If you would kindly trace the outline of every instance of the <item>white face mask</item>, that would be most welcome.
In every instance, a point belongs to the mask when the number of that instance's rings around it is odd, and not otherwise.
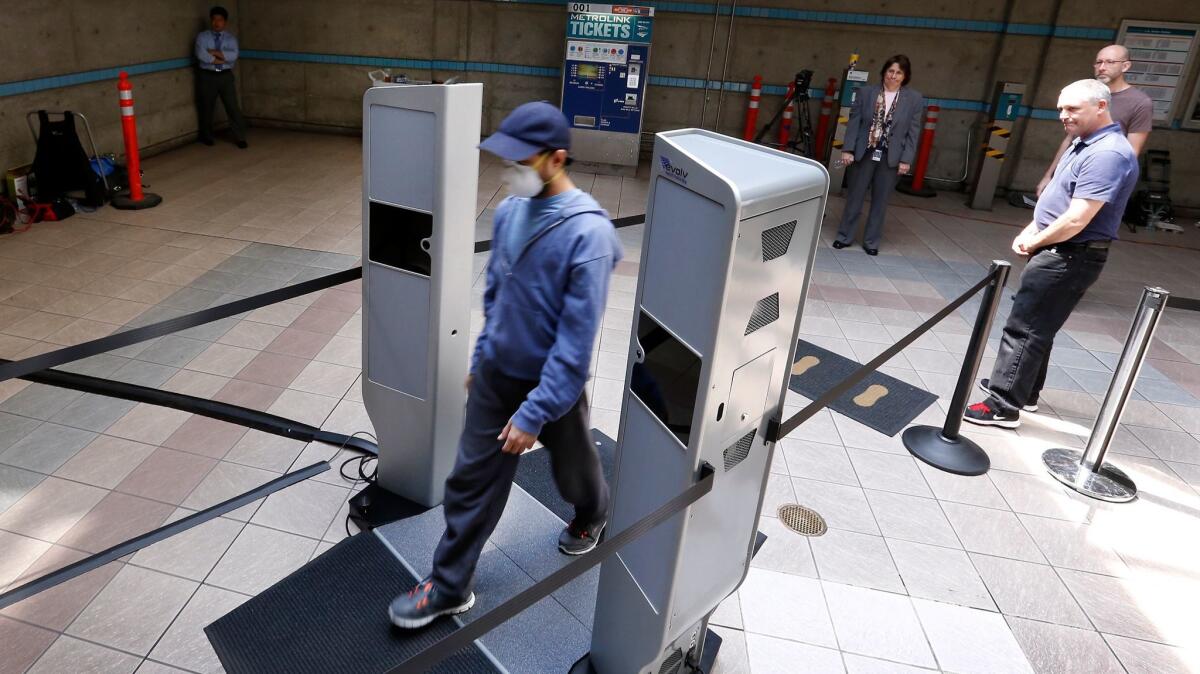
[[[502,179],[508,187],[509,193],[514,196],[528,198],[534,197],[541,192],[545,184],[535,168],[513,162],[505,162],[505,167],[502,174]]]

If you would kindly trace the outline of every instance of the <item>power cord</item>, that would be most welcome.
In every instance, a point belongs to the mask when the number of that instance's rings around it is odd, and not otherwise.
[[[350,488],[352,489],[361,483],[372,484],[376,481],[377,465],[377,456],[366,454],[362,454],[345,459],[339,466],[338,471],[342,478],[350,482]],[[337,457],[354,437],[365,437],[378,446],[378,439],[371,433],[364,431],[358,431],[346,437],[346,438],[338,448],[325,462],[331,462]],[[350,518],[347,513],[344,525],[347,536],[353,536],[349,529]],[[347,467],[356,462],[358,463],[357,470],[349,474],[346,471]],[[369,462],[371,470],[367,472]]]

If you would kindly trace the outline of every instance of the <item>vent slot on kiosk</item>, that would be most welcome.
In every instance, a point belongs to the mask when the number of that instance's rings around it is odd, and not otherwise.
[[[370,261],[428,277],[431,273],[431,259],[429,248],[433,225],[432,215],[417,211],[372,201],[369,205],[370,226],[369,231],[368,253]]]
[[[723,455],[724,468],[726,472],[742,462],[748,455],[754,439],[757,433],[757,428],[746,434],[733,445],[724,450]]]
[[[638,324],[637,358],[631,372],[630,390],[676,437],[685,447],[689,444],[702,364],[701,358],[644,312],[640,312]]]
[[[752,313],[744,333],[744,335],[748,335],[778,320],[779,316],[779,293],[775,293],[758,301]]]
[[[787,253],[797,224],[796,219],[781,225],[764,230],[761,235],[762,243],[762,258],[764,262],[770,261],[781,257]]]

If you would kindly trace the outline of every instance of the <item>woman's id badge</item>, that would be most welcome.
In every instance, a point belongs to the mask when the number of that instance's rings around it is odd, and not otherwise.
[[[872,157],[872,161],[878,162],[882,160],[883,153],[882,149],[877,148],[873,152]]]

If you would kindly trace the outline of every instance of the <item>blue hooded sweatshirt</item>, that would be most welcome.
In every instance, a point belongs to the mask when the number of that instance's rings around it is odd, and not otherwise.
[[[577,190],[563,198],[555,215],[512,253],[507,245],[495,245],[486,270],[486,288],[483,300],[485,324],[474,348],[470,372],[477,372],[481,360],[487,360],[508,377],[539,382],[512,418],[517,428],[538,436],[544,424],[562,417],[578,400],[587,381],[595,337],[603,316],[611,272],[623,255],[620,243],[608,215],[589,194]],[[493,242],[513,241],[506,228],[531,224],[510,222],[513,215],[527,213],[523,198],[509,197],[498,206],[494,219]]]

